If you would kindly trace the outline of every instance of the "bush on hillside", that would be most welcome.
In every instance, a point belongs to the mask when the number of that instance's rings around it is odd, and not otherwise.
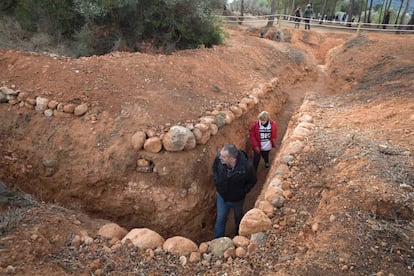
[[[62,37],[69,37],[78,29],[83,25],[83,17],[74,10],[73,2],[69,1],[39,0],[18,0],[15,9],[15,15],[24,30],[35,32],[45,32],[59,39]]]
[[[7,0],[7,13],[13,14],[25,31],[47,33],[58,41],[69,40],[75,56],[107,53],[113,50],[121,50],[137,51],[141,42],[150,43],[153,47],[162,49],[168,52],[178,49],[196,48],[200,43],[209,47],[223,42],[224,32],[219,21],[215,19],[213,12],[224,7],[225,0],[99,0],[95,1],[83,0],[60,1],[48,0]]]

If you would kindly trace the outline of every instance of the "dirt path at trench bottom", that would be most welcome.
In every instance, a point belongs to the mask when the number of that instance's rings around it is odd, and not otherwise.
[[[272,115],[272,119],[276,121],[278,126],[278,130],[277,147],[270,152],[270,160],[273,161],[279,152],[282,140],[285,134],[292,117],[301,105],[306,94],[311,93],[321,95],[331,95],[335,92],[328,88],[327,79],[326,64],[324,64],[325,59],[318,59],[313,55],[311,51],[308,51],[308,59],[312,61],[312,65],[317,69],[317,78],[311,81],[307,80],[303,82],[297,82],[293,84],[283,86],[282,90],[288,94],[288,98],[286,104],[285,104],[281,113],[276,115]],[[245,212],[254,207],[255,203],[258,199],[266,181],[269,170],[265,168],[263,159],[261,159],[257,174],[258,180],[257,184],[247,196],[244,205]],[[234,231],[233,215],[231,214],[227,225],[226,234],[231,235]],[[279,43],[271,40],[266,40],[266,43],[272,45]],[[305,49],[310,47],[302,46]]]
[[[308,51],[310,71],[317,72],[305,81],[280,86],[290,97],[282,113],[275,117],[280,129],[279,144],[287,125],[308,93],[309,105],[300,113],[312,115],[315,127],[307,138],[305,148],[296,156],[283,179],[283,189],[290,192],[284,206],[276,210],[272,219],[272,228],[266,232],[266,238],[253,253],[244,258],[216,259],[182,265],[181,258],[159,250],[152,255],[142,250],[125,246],[112,250],[108,241],[95,237],[92,244],[71,246],[73,235],[82,229],[93,235],[101,223],[78,211],[40,202],[34,203],[34,208],[11,214],[21,219],[12,232],[0,237],[0,272],[15,271],[15,275],[92,275],[137,275],[290,275],[412,275],[414,258],[413,190],[414,182],[413,132],[414,126],[414,64],[413,60],[414,42],[411,36],[389,35],[385,37],[371,35],[347,39],[345,44],[337,43],[330,47],[324,44],[324,38],[313,32],[314,37],[300,32],[290,35],[291,43]],[[259,183],[246,202],[252,206],[266,177],[262,161],[259,171]],[[335,58],[328,59],[328,50],[342,44],[333,54]],[[20,72],[31,72],[22,66]],[[16,80],[18,86],[23,86],[24,82]],[[278,42],[266,41],[271,46]],[[274,150],[271,157],[278,153]]]

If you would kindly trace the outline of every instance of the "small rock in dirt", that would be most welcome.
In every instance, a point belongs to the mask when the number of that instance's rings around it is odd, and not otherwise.
[[[180,256],[179,260],[180,258],[180,262],[182,266],[186,266],[187,262],[187,258],[184,256]]]
[[[249,239],[243,236],[236,236],[233,238],[233,242],[236,247],[244,247],[246,248],[249,244],[250,243]]]
[[[206,242],[202,242],[199,246],[198,251],[201,253],[206,253],[208,251],[208,247],[209,247],[207,243]]]
[[[48,108],[53,110],[57,108],[57,105],[60,103],[56,102],[58,101],[53,100],[49,101],[48,106]]]
[[[242,247],[237,247],[235,253],[236,257],[242,258],[243,257],[246,255],[246,250]]]
[[[35,109],[38,111],[43,111],[47,109],[48,107],[48,105],[49,99],[42,97],[37,97],[36,100],[36,105]]]
[[[54,168],[58,167],[58,161],[55,159],[50,159],[44,158],[42,161],[42,163],[45,167]]]
[[[223,255],[225,259],[226,259],[230,258],[235,257],[235,248],[230,248],[226,250]]]
[[[6,273],[10,274],[14,274],[16,270],[15,267],[14,267],[10,265],[8,267],[7,265],[6,272]]]
[[[251,237],[250,241],[253,243],[257,244],[258,246],[262,246],[266,243],[267,235],[265,232],[257,232],[259,233],[252,234]]]
[[[272,205],[278,208],[284,207],[283,206],[285,202],[285,198],[283,196],[279,195],[272,198]]]
[[[138,167],[148,167],[150,165],[150,161],[149,161],[145,159],[138,159],[137,162],[136,161]]]
[[[142,131],[137,131],[131,138],[131,143],[134,149],[137,150],[141,150],[144,145],[146,138],[146,133]]]
[[[53,110],[49,109],[47,109],[44,111],[44,115],[47,117],[52,117],[53,115]]]
[[[281,161],[283,162],[281,163],[284,163],[288,165],[291,165],[293,163],[294,159],[295,158],[291,155],[287,155],[283,156]]]
[[[144,144],[144,149],[149,152],[156,153],[160,152],[162,148],[162,143],[160,138],[158,137],[150,137],[152,138],[147,139]]]
[[[318,223],[314,223],[312,226],[312,230],[313,232],[317,232],[319,228],[319,224]]]
[[[68,113],[73,113],[75,109],[76,105],[75,107],[75,104],[67,104],[63,106],[63,112]]]
[[[8,101],[6,94],[5,94],[2,92],[0,92],[0,103],[7,103]]]
[[[88,108],[88,104],[86,103],[79,105],[75,107],[74,111],[74,115],[77,116],[81,116],[85,114],[86,112],[87,114]]]
[[[201,254],[198,252],[193,252],[190,254],[189,261],[191,263],[199,262],[201,259]]]
[[[79,235],[75,235],[71,242],[71,246],[76,247],[78,247],[80,245],[81,241],[81,237]]]
[[[251,254],[256,250],[257,246],[255,243],[250,243],[247,249],[249,254]]]
[[[211,262],[212,255],[210,254],[204,253],[203,256],[203,260],[205,260],[209,262],[210,260]]]

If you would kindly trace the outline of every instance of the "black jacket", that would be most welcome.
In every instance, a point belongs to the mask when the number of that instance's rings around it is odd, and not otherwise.
[[[239,151],[238,154],[236,165],[231,173],[227,176],[227,170],[226,165],[222,164],[219,158],[219,153],[216,157],[213,166],[213,175],[217,191],[223,198],[225,202],[235,202],[243,200],[248,192],[253,188],[257,181],[256,174],[254,169],[252,165],[248,160],[243,152]]]

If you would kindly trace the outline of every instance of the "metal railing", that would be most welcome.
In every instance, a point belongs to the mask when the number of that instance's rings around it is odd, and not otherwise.
[[[388,33],[414,33],[414,25],[386,24],[381,24],[357,22],[353,22],[339,21],[322,19],[308,18],[311,27],[321,27],[326,28],[359,31],[361,30]],[[304,22],[305,18],[281,14],[273,14],[275,15],[251,16],[217,16],[220,18],[227,21],[227,24],[259,24],[263,23],[264,28],[270,20],[274,21],[273,25],[279,25],[279,29],[283,26],[294,26],[295,23],[299,23],[295,19],[299,18],[301,27],[306,23]]]

